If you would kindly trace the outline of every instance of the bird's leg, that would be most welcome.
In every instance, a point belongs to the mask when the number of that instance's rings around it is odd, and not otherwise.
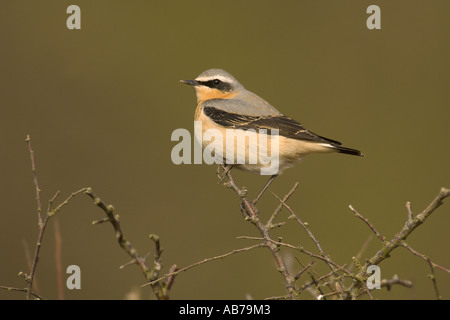
[[[218,164],[217,166],[216,173],[218,178],[221,179],[222,178],[220,174],[221,164]]]
[[[221,178],[220,173],[219,171],[221,166],[220,164],[218,165],[217,174],[220,179],[220,182],[219,180],[218,184],[222,183],[225,178],[226,177],[228,172],[233,168],[233,165],[226,165],[226,167],[224,167],[224,171]]]
[[[256,198],[252,201],[252,205],[256,205],[256,204],[259,200],[270,185],[275,179],[278,175],[272,175],[267,182],[263,188],[259,193]]]

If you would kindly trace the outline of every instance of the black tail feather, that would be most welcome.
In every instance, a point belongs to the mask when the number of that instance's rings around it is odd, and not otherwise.
[[[354,149],[349,148],[340,146],[334,146],[337,151],[337,152],[352,155],[359,156],[364,157],[364,156],[361,152],[361,151]]]

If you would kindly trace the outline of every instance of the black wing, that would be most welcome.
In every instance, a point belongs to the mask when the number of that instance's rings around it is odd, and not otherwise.
[[[305,129],[302,124],[290,118],[283,115],[267,116],[258,116],[242,115],[228,112],[212,107],[204,107],[203,112],[216,123],[226,128],[241,129],[245,130],[250,129],[258,130],[261,129],[267,129],[269,133],[271,129],[279,129],[279,135],[289,138],[300,140],[305,140],[315,142],[330,143],[337,146],[342,144],[340,142],[317,135]]]

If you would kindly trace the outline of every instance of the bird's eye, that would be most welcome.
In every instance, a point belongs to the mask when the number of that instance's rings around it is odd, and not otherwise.
[[[213,82],[214,85],[217,86],[221,84],[222,82],[222,81],[218,79],[214,79]]]

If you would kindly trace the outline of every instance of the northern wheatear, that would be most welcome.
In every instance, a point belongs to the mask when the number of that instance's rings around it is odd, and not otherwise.
[[[194,121],[201,121],[203,134],[210,129],[219,130],[224,138],[228,129],[240,129],[253,132],[259,138],[263,137],[259,132],[263,129],[269,131],[278,130],[277,155],[279,159],[278,171],[273,174],[275,176],[298,162],[306,155],[312,153],[325,153],[336,152],[359,156],[363,156],[360,151],[342,146],[340,142],[320,136],[309,131],[298,122],[284,115],[266,101],[257,95],[247,90],[229,73],[220,69],[211,69],[202,73],[194,80],[180,80],[185,84],[192,85],[195,89],[198,103],[195,113]],[[254,163],[230,163],[226,161],[226,150],[220,155],[224,163],[246,171],[259,172],[261,168],[268,165],[260,162]],[[247,161],[252,146],[248,135],[245,147]],[[197,136],[204,148],[209,144]],[[220,146],[226,146],[226,141],[220,141]],[[234,152],[243,152],[235,149]],[[255,140],[259,144],[259,140]]]

